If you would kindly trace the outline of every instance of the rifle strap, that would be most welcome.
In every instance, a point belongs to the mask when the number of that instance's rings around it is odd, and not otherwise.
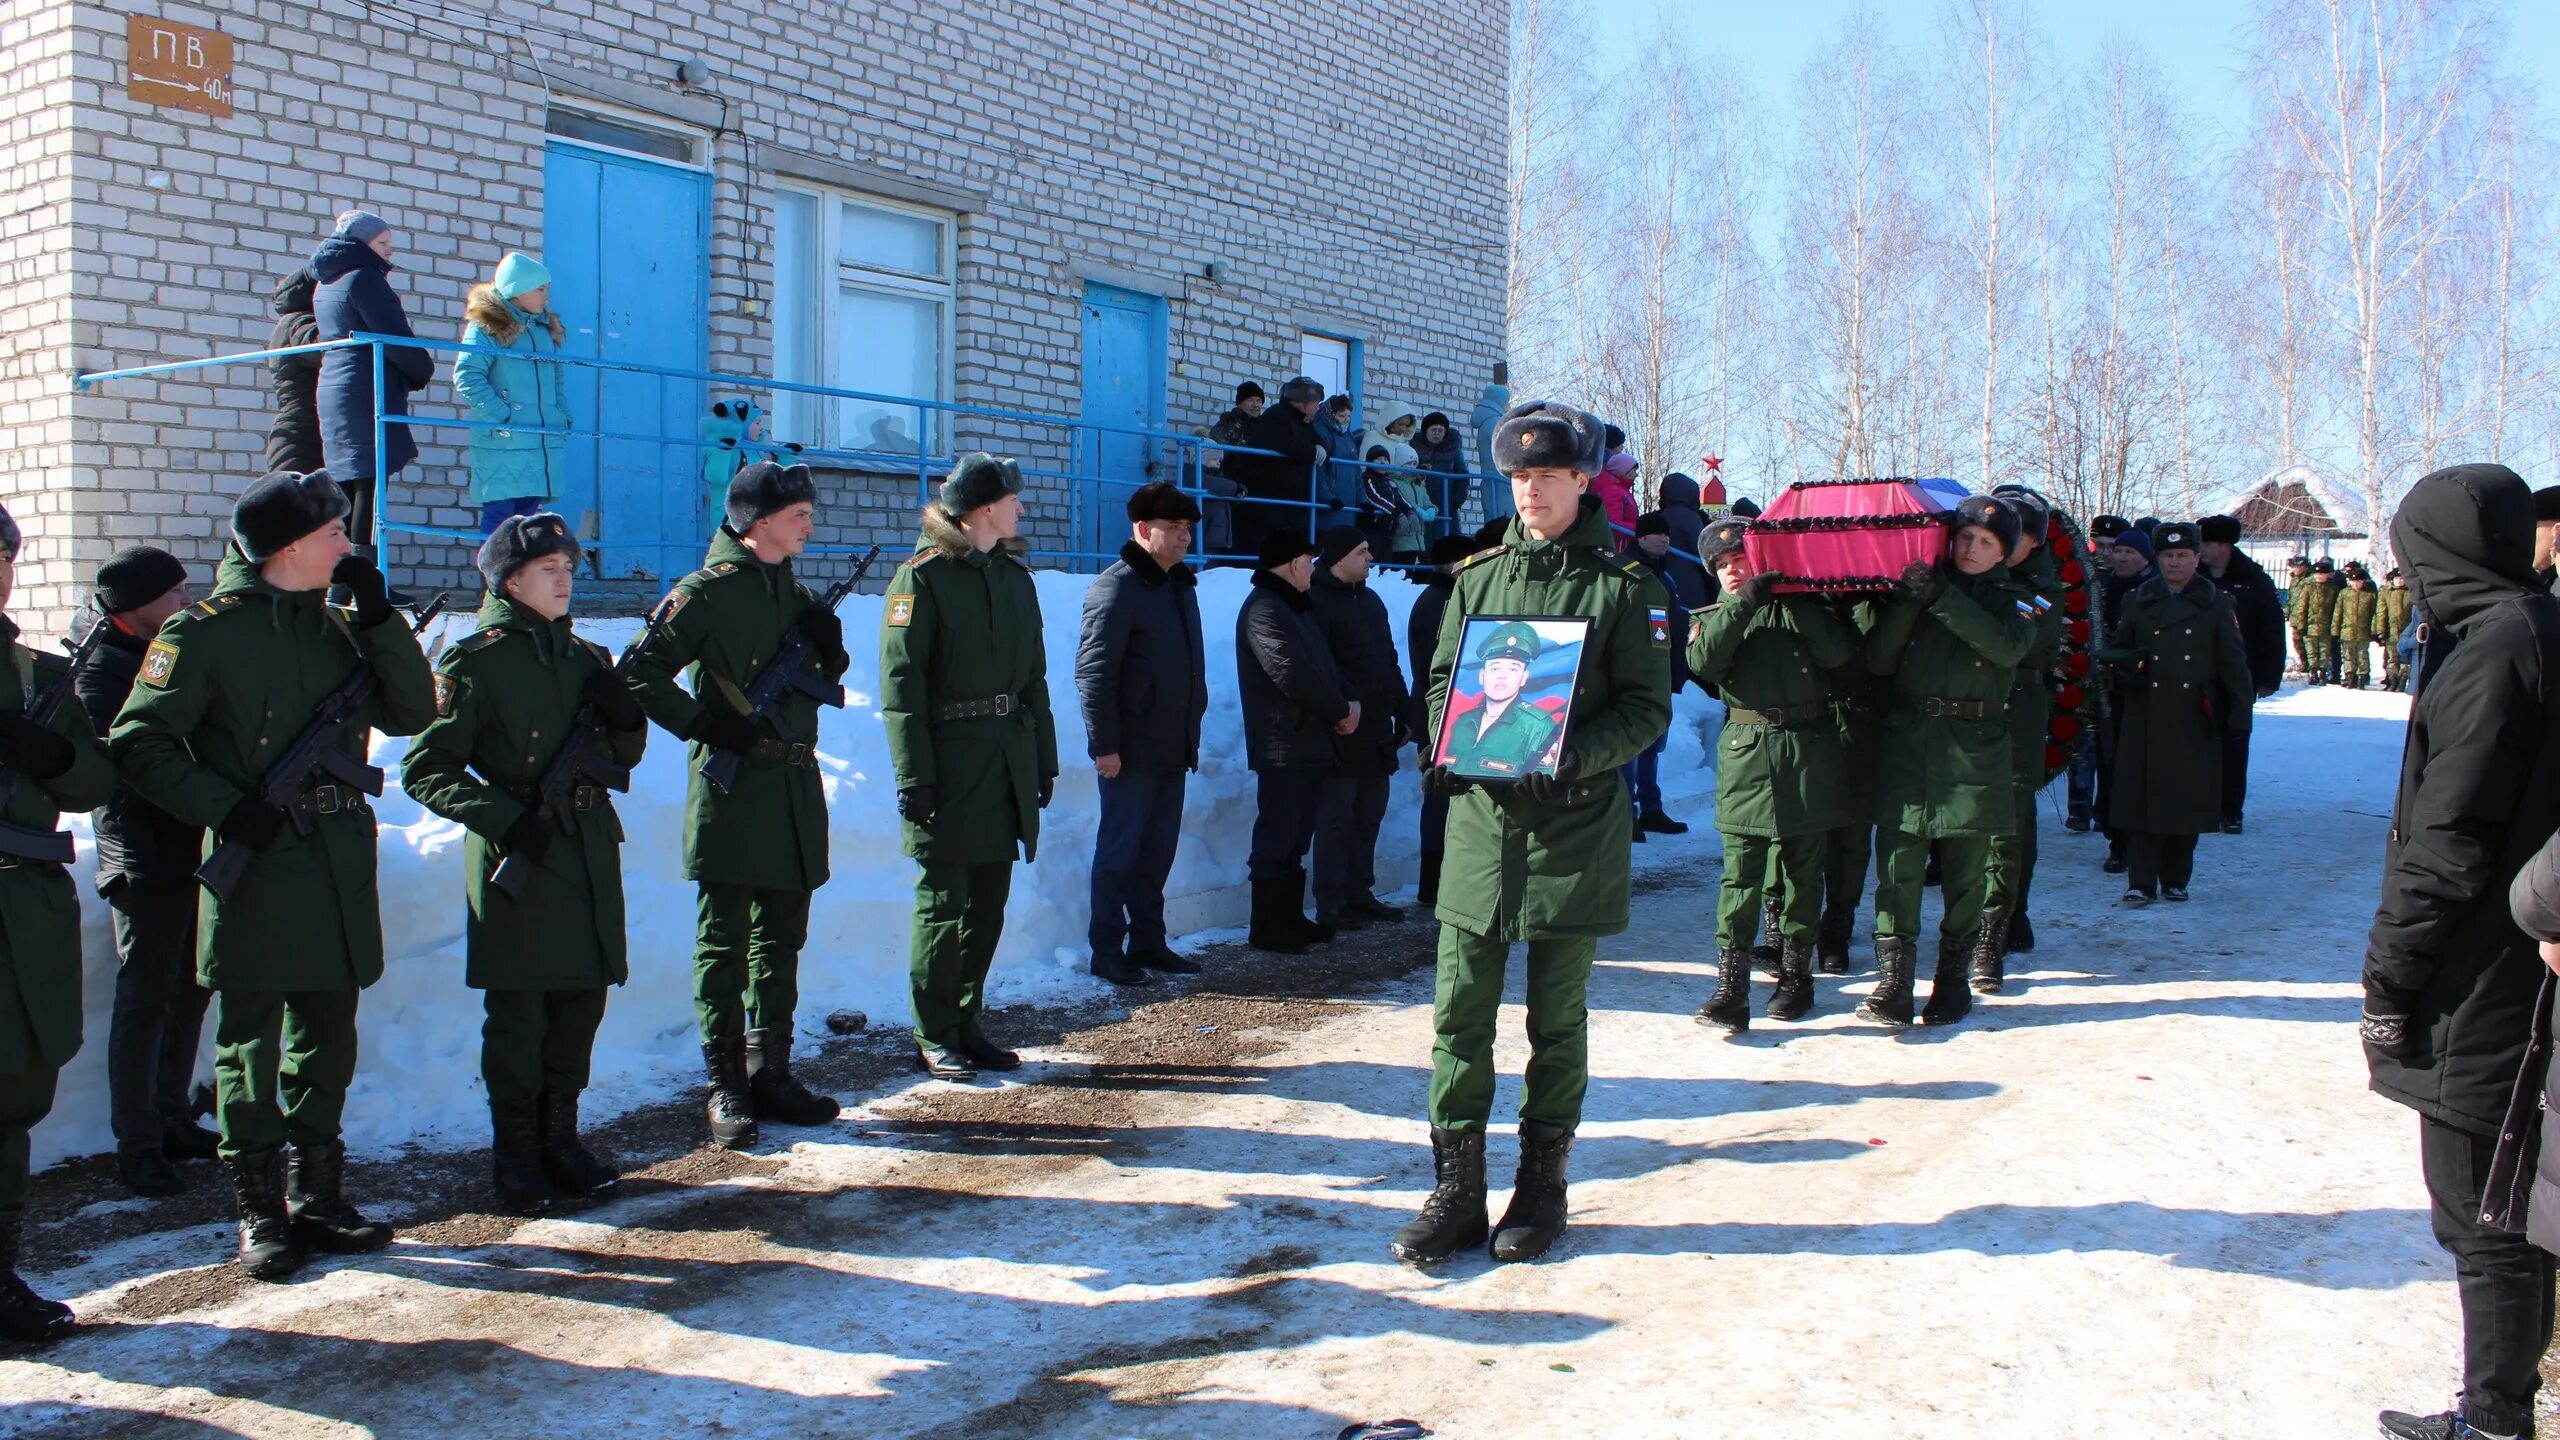
[[[719,694],[725,698],[738,715],[753,715],[754,708],[740,687],[724,675],[705,667],[702,672]]]

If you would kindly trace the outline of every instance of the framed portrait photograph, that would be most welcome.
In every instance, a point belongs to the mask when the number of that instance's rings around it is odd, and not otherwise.
[[[1516,780],[1531,774],[1555,775],[1568,736],[1571,703],[1591,624],[1587,617],[1469,616],[1462,623],[1457,656],[1435,752],[1436,763],[1465,778],[1485,780]]]

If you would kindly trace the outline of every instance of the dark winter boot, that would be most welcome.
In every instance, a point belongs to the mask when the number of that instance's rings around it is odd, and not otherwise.
[[[1907,1026],[1913,1022],[1912,997],[1914,962],[1911,939],[1879,936],[1875,942],[1879,977],[1875,989],[1859,1006],[1857,1013],[1860,1018],[1896,1026]]]
[[[279,1280],[299,1269],[306,1257],[288,1216],[284,1192],[284,1157],[281,1149],[230,1158],[226,1163],[234,1189],[238,1223],[241,1269],[255,1280]]]
[[[1291,871],[1284,889],[1286,896],[1286,918],[1309,944],[1323,944],[1334,940],[1339,932],[1336,927],[1320,919],[1308,919],[1304,907],[1307,879],[1304,867]]]
[[[618,1173],[588,1149],[579,1134],[579,1092],[546,1090],[538,1101],[541,1132],[541,1166],[546,1178],[559,1193],[574,1199],[599,1200],[611,1195],[618,1187]]]
[[[1442,1261],[1458,1251],[1485,1243],[1489,1234],[1485,1164],[1486,1133],[1482,1130],[1435,1129],[1431,1131],[1436,1186],[1425,1200],[1416,1218],[1399,1228],[1391,1242],[1391,1251],[1401,1260],[1422,1265]]]
[[[1971,1009],[1972,995],[1967,973],[1978,946],[1955,937],[1941,935],[1930,995],[1920,1016],[1920,1023],[1933,1026],[1951,1024],[1965,1017]],[[1992,929],[1988,934],[1995,937],[1998,932]]]
[[[493,1185],[503,1214],[529,1217],[543,1214],[550,1208],[551,1188],[543,1172],[538,1113],[533,1104],[490,1100],[492,1139]]]
[[[2391,1440],[2515,1440],[2519,1437],[2530,1437],[2533,1432],[2529,1421],[2499,1428],[2488,1428],[2469,1420],[2458,1406],[2453,1410],[2424,1416],[2387,1410],[2379,1414],[2380,1433]]]
[[[1660,809],[1642,810],[1637,819],[1638,832],[1671,835],[1687,834],[1690,829],[1689,825],[1672,818]]]
[[[2006,952],[2011,953],[2032,953],[2035,947],[2034,931],[2027,910],[2021,907],[2010,919],[2006,940]]]
[[[1812,953],[1809,945],[1802,941],[1790,940],[1783,943],[1779,983],[1767,1003],[1765,1014],[1771,1020],[1794,1021],[1813,1010],[1815,994],[1812,972]]]
[[[2015,938],[2026,921],[2022,912],[2003,925],[1996,914],[1985,916],[1981,934],[1974,948],[1970,970],[1970,985],[1975,994],[1998,995],[2004,987],[2006,948],[2014,948]]]
[[[164,1155],[175,1161],[207,1160],[215,1158],[220,1150],[218,1133],[196,1123],[192,1117],[179,1115],[164,1118],[161,1144]]]
[[[148,1140],[120,1142],[117,1147],[117,1169],[120,1181],[137,1195],[156,1198],[175,1196],[186,1191],[186,1183],[157,1138]]]
[[[1427,911],[1436,907],[1439,885],[1445,852],[1427,851],[1421,854],[1416,904]]]
[[[1152,974],[1145,967],[1117,949],[1099,949],[1094,952],[1090,964],[1090,974],[1113,985],[1123,987],[1138,987],[1154,983]]]
[[[295,1238],[308,1248],[341,1255],[381,1250],[392,1242],[395,1231],[390,1225],[368,1220],[343,1197],[345,1147],[342,1140],[334,1138],[313,1144],[293,1144],[287,1148],[286,1205]]]
[[[1750,948],[1749,956],[1752,967],[1773,977],[1778,974],[1781,957],[1780,929],[1781,919],[1781,898],[1772,892],[1764,900],[1758,941]]]
[[[983,1031],[976,1019],[972,1019],[962,1033],[959,1049],[980,1071],[1005,1072],[1019,1069],[1021,1064],[1019,1055],[996,1044]]]
[[[1253,879],[1250,884],[1252,904],[1248,943],[1252,948],[1282,954],[1304,954],[1310,942],[1301,929],[1301,919],[1295,910],[1295,897],[1290,895],[1291,883],[1286,877]]]
[[[1749,999],[1750,973],[1749,952],[1739,947],[1725,947],[1718,951],[1718,984],[1713,996],[1694,1016],[1696,1023],[1738,1034],[1748,1031],[1750,1018]]]
[[[1821,922],[1816,941],[1817,967],[1821,974],[1835,976],[1848,974],[1850,969],[1850,947],[1853,925],[1853,914],[1848,908],[1835,908],[1826,912]]]
[[[1374,894],[1362,893],[1354,896],[1346,905],[1346,910],[1370,921],[1386,923],[1401,923],[1406,917],[1406,913],[1402,908],[1391,905],[1379,899]]]
[[[1512,1197],[1493,1233],[1491,1255],[1500,1262],[1531,1261],[1544,1254],[1565,1229],[1568,1214],[1566,1167],[1573,1131],[1524,1118],[1519,1125],[1520,1161]]]
[[[76,1327],[71,1307],[39,1296],[18,1275],[22,1235],[23,1211],[0,1211],[0,1339],[23,1344],[48,1344],[68,1334]]]
[[[792,1033],[788,1025],[746,1031],[744,1038],[746,1070],[749,1082],[749,1097],[757,1118],[795,1126],[817,1126],[833,1122],[841,1111],[837,1100],[810,1091],[793,1077],[790,1067]]]
[[[742,1150],[755,1146],[760,1137],[755,1110],[749,1092],[745,1066],[743,1037],[724,1037],[704,1044],[703,1049],[709,1086],[706,1109],[713,1144],[725,1149]]]

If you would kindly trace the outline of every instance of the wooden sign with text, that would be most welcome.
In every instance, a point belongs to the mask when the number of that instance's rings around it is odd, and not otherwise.
[[[128,96],[143,103],[223,118],[234,115],[231,82],[234,52],[233,38],[216,30],[139,16],[129,17]]]

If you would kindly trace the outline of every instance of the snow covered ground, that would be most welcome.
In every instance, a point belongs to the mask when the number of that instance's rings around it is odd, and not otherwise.
[[[1962,1028],[1892,1036],[1849,1016],[1869,979],[1823,980],[1817,1015],[1728,1042],[1696,1028],[1716,864],[1708,831],[1641,849],[1635,927],[1603,944],[1592,995],[1594,1088],[1574,1157],[1575,1226],[1547,1263],[1503,1268],[1468,1258],[1427,1274],[1391,1263],[1383,1243],[1427,1186],[1428,972],[1312,1023],[1255,1030],[1227,1063],[1173,1063],[1204,995],[1142,1011],[1094,1053],[1040,1052],[1017,1084],[896,1088],[761,1169],[711,1186],[670,1187],[481,1243],[422,1242],[82,1336],[41,1358],[0,1364],[0,1428],[34,1435],[895,1434],[1326,1437],[1351,1419],[1410,1415],[1453,1437],[2364,1435],[2378,1406],[2434,1408],[2454,1392],[2458,1332],[2448,1263],[2429,1239],[2410,1114],[2367,1093],[2352,1020],[2405,704],[2394,696],[2291,692],[2261,711],[2247,836],[2205,841],[2191,905],[2120,911],[2098,840],[2048,822],[2035,902],[2040,947]],[[222,1242],[209,1228],[107,1248],[44,1282],[96,1318]],[[1509,1009],[1501,1112],[1516,1100],[1518,1009]]]

